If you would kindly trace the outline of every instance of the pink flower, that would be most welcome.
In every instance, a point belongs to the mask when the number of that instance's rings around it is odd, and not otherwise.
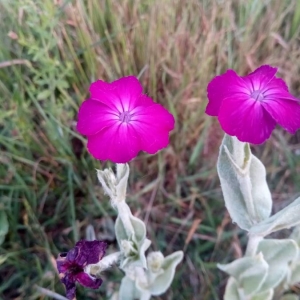
[[[300,127],[300,109],[299,100],[290,94],[286,85],[282,79],[274,77],[278,69],[267,65],[260,67],[250,74],[243,77],[238,76],[233,70],[228,70],[226,73],[216,77],[209,83],[207,89],[209,102],[206,109],[207,114],[213,116],[217,116],[223,130],[228,134],[232,136],[236,136],[240,141],[256,144],[262,143],[269,138],[277,123],[289,132],[294,134]]]
[[[165,108],[142,93],[142,87],[137,79],[132,76],[128,76],[115,81],[111,83],[107,83],[99,80],[91,84],[90,89],[91,97],[87,100],[83,102],[79,110],[77,129],[80,133],[87,136],[88,140],[87,148],[94,157],[100,160],[110,160],[116,163],[125,163],[136,157],[139,151],[145,151],[152,154],[165,147],[169,144],[169,133],[174,127],[174,118]]]

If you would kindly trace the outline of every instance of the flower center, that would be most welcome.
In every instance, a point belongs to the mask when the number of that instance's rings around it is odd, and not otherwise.
[[[83,272],[83,267],[81,267],[76,264],[71,264],[73,265],[69,266],[68,271],[68,273],[70,273],[74,275],[79,273],[82,272]]]
[[[251,93],[251,99],[252,97],[255,101],[256,100],[260,101],[264,99],[264,96],[262,92],[258,90],[256,90]]]
[[[126,111],[119,114],[119,119],[122,123],[124,122],[129,123],[131,118],[131,115],[129,111]]]

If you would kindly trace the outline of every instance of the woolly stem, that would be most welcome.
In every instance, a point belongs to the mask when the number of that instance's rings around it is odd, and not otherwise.
[[[245,256],[252,256],[256,255],[257,248],[260,242],[263,238],[262,236],[254,235],[249,235],[249,238],[246,250]]]

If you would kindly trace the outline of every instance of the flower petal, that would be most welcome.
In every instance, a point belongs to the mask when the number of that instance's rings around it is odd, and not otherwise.
[[[276,77],[272,79],[267,86],[267,90],[274,89],[278,90],[279,91],[284,91],[288,92],[288,88],[286,84],[283,79],[279,78],[276,78]]]
[[[262,106],[260,102],[244,96],[235,97],[226,98],[223,102],[219,112],[219,121],[224,131],[230,135],[235,136],[241,141],[250,143],[257,144],[263,143],[266,139],[268,139],[271,133],[276,126],[276,122]]]
[[[113,124],[119,120],[119,115],[117,110],[110,107],[98,101],[88,99],[82,103],[79,110],[78,117],[77,129],[81,134],[86,135],[92,135],[97,133],[104,128]]]
[[[75,278],[74,281],[72,277],[70,280],[69,276],[65,276],[65,277],[61,279],[61,282],[65,285],[66,289],[66,297],[70,300],[71,300],[75,299],[76,293],[76,291]]]
[[[228,70],[226,73],[216,77],[208,84],[207,91],[207,95],[209,102],[206,108],[205,112],[209,115],[213,116],[217,116],[223,100],[227,97],[231,96],[234,94],[246,93],[249,94],[245,84],[241,78],[232,70]]]
[[[102,259],[105,254],[106,249],[108,244],[102,241],[95,240],[93,241],[82,240],[78,242],[74,245],[80,249],[80,255],[85,257],[85,264],[93,264],[97,263]]]
[[[134,107],[137,100],[142,93],[142,87],[138,80],[133,76],[129,76],[116,80],[111,83],[107,83],[99,80],[91,84],[90,89],[92,99],[100,101],[121,112],[130,110]]]
[[[90,277],[87,273],[83,272],[82,272],[78,274],[77,273],[76,279],[82,286],[91,288],[92,289],[98,289],[102,283],[103,282],[102,279],[98,278],[94,278]]]
[[[269,113],[282,127],[288,131],[293,134],[300,128],[300,107],[299,102],[293,101],[278,98],[268,98],[263,100],[262,105]]]
[[[92,83],[89,90],[91,95],[90,99],[101,102],[105,104],[111,108],[111,109],[116,110],[120,112],[122,111],[122,106],[116,94],[115,93],[115,87],[111,86],[111,84],[103,81],[101,80],[97,80],[97,81]]]
[[[131,113],[134,113],[136,108],[141,107],[139,106],[145,107],[150,106],[158,103],[155,102],[149,97],[145,95],[141,95],[137,100],[136,102],[136,106],[132,108]]]
[[[66,256],[61,256],[61,254],[59,254],[57,259],[56,260],[57,268],[59,273],[63,273],[67,272],[69,268],[70,268],[72,264],[66,259]]]
[[[88,151],[96,158],[102,160],[111,160],[117,163],[124,163],[129,161],[137,155],[139,151],[146,149],[150,149],[150,153],[154,153],[168,144],[168,139],[169,131],[174,128],[174,119],[172,115],[160,105],[155,103],[152,99],[142,94],[142,87],[137,79],[133,76],[129,76],[115,81],[111,83],[106,83],[100,80],[95,82],[90,86],[91,98],[85,101],[80,108],[77,127],[78,131],[88,137]],[[137,121],[147,123],[146,128],[137,132],[140,126],[136,126]],[[162,138],[155,137],[162,132],[164,133],[163,143],[156,141]],[[139,134],[144,131],[147,136]],[[149,141],[150,133],[152,138]],[[147,147],[146,143],[150,144]]]
[[[140,83],[136,77],[132,76],[127,76],[129,77],[124,77],[113,82],[111,84],[116,90],[117,93],[122,103],[123,109],[123,111],[130,111],[137,105],[137,101],[142,94],[143,89]]]
[[[274,77],[277,71],[277,68],[269,66],[270,65],[263,65],[255,70],[255,71],[242,78],[248,83],[248,85],[251,89],[251,91],[255,91],[259,90],[261,91],[267,87]]]
[[[131,124],[124,123],[120,123],[104,129],[95,135],[88,137],[88,142],[87,147],[89,151],[96,159],[103,160],[110,160],[116,163],[125,163],[129,161],[135,157],[141,149],[140,141],[136,132],[134,128]]]
[[[79,250],[77,246],[76,248],[76,244],[75,247],[69,250],[67,254],[67,257],[66,258],[69,263],[72,263],[76,262],[76,259],[78,255]]]
[[[91,241],[81,240],[75,244],[75,247],[68,252],[68,256],[72,256],[72,261],[70,258],[69,260],[75,263],[79,267],[84,267],[88,264],[93,264],[99,262],[105,254],[106,249],[107,247],[107,243],[100,241],[94,240],[96,241]],[[73,253],[76,253],[76,256],[73,255]]]
[[[168,112],[164,107],[159,104],[156,104],[151,106],[145,107],[139,107],[134,111],[134,115],[131,122],[140,139],[141,143],[141,149],[151,154],[155,153],[159,150],[166,147],[169,143],[169,132],[174,129],[175,121],[173,115]]]
[[[286,99],[294,101],[299,102],[299,99],[298,99],[289,93],[288,88],[284,81],[280,78],[274,78],[268,85],[264,91],[263,90],[264,98],[271,99],[277,98]]]

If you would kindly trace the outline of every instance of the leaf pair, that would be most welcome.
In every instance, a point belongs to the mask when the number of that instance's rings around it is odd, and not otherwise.
[[[119,296],[119,300],[132,300],[136,299],[149,300],[153,296],[157,296],[163,294],[170,286],[173,280],[175,273],[176,266],[180,263],[183,257],[183,251],[177,251],[168,256],[164,257],[160,252],[153,252],[148,255],[147,260],[147,269],[136,268],[135,272],[131,274],[124,277],[121,284]],[[157,255],[159,257],[158,262],[150,258]]]
[[[262,240],[259,244],[255,256],[249,257],[245,257],[238,259],[231,263],[226,265],[218,265],[219,268],[231,276],[228,282],[224,298],[226,300],[237,300],[246,298],[253,300],[263,300],[272,299],[274,290],[274,288],[284,281],[289,274],[289,264],[298,259],[299,249],[295,241],[291,239],[282,240],[270,239]]]
[[[252,234],[263,236],[267,236],[273,232],[300,224],[300,198],[298,198],[288,206],[274,215],[270,217],[272,206],[272,200],[266,179],[266,171],[264,166],[251,152],[249,144],[238,141],[235,137],[225,135],[220,150],[217,167],[226,206],[233,221],[241,228],[248,231]]]

